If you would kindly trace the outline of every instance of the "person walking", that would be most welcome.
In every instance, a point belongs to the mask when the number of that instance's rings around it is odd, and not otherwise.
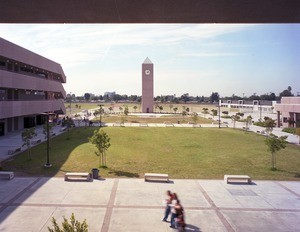
[[[177,216],[176,208],[175,207],[178,201],[178,197],[176,193],[173,193],[173,195],[172,200],[170,205],[171,207],[171,220],[170,225],[171,223],[170,227],[172,228],[176,228],[175,221],[175,220]]]
[[[185,223],[184,214],[184,210],[178,199],[177,202],[175,206],[176,214],[177,214],[176,221],[176,225],[175,225],[178,231],[179,232],[185,232]]]
[[[168,191],[166,192],[167,198],[165,200],[165,205],[166,203],[164,218],[161,220],[167,222],[167,220],[171,210],[172,196],[172,194],[170,190],[166,190]]]

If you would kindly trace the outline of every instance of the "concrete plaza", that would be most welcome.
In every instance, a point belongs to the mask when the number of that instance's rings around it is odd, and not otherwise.
[[[146,182],[142,179],[111,179],[95,180],[91,182],[77,181],[66,181],[62,178],[30,177],[16,177],[11,180],[0,179],[0,231],[16,232],[21,231],[47,231],[47,226],[51,226],[51,220],[53,216],[61,223],[63,215],[69,218],[72,212],[79,221],[87,220],[89,231],[133,232],[138,231],[148,232],[175,231],[166,223],[161,221],[164,210],[163,203],[166,189],[177,193],[185,210],[187,227],[185,231],[299,231],[300,225],[300,182],[276,181],[253,181],[253,184],[227,184],[222,180],[173,180],[169,183],[153,182]]]

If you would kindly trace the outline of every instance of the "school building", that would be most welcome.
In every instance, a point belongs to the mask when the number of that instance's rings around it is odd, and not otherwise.
[[[46,58],[8,41],[0,37],[0,136],[10,132],[32,127],[36,125],[40,125],[45,123],[46,117],[42,113],[48,113],[65,114],[65,108],[63,99],[67,96],[62,84],[66,82],[66,77],[60,64]]]
[[[275,109],[277,112],[277,125],[279,128],[282,124],[283,127],[295,127],[300,125],[300,97],[282,97],[281,99],[281,103],[277,104],[276,103]]]

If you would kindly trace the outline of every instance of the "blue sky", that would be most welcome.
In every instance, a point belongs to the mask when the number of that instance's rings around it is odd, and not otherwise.
[[[154,64],[154,87],[155,95],[175,94],[179,96],[184,93],[190,93],[191,95],[208,96],[213,92],[219,92],[220,96],[242,95],[249,96],[255,93],[259,95],[264,93],[273,92],[277,95],[288,86],[292,86],[292,93],[300,92],[300,24],[87,24],[0,24],[0,37],[10,41],[57,62],[61,64],[67,77],[67,82],[64,86],[66,91],[81,95],[87,92],[99,95],[107,91],[115,91],[120,94],[141,94],[141,65],[147,56]]]

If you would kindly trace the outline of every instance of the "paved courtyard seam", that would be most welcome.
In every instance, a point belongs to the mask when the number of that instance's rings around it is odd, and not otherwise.
[[[109,201],[107,207],[104,219],[101,230],[101,232],[108,232],[113,209],[116,196],[116,194],[119,182],[119,179],[115,179],[114,182],[112,189],[112,190]]]
[[[0,213],[1,213],[8,207],[12,205],[15,200],[16,200],[28,190],[31,188],[37,183],[41,180],[41,177],[37,178],[37,179],[32,182],[34,183],[32,183],[22,190],[15,196],[6,203],[2,205],[4,206],[1,208],[0,209]]]
[[[285,186],[277,181],[275,183],[281,187],[294,195],[298,197],[300,197],[300,194],[297,193]]]
[[[215,204],[212,199],[211,199],[207,193],[198,181],[195,181],[201,192],[205,198],[208,203],[209,203],[211,207],[216,213],[219,219],[227,230],[229,232],[233,232],[235,231],[228,221],[226,219],[219,209]]]

